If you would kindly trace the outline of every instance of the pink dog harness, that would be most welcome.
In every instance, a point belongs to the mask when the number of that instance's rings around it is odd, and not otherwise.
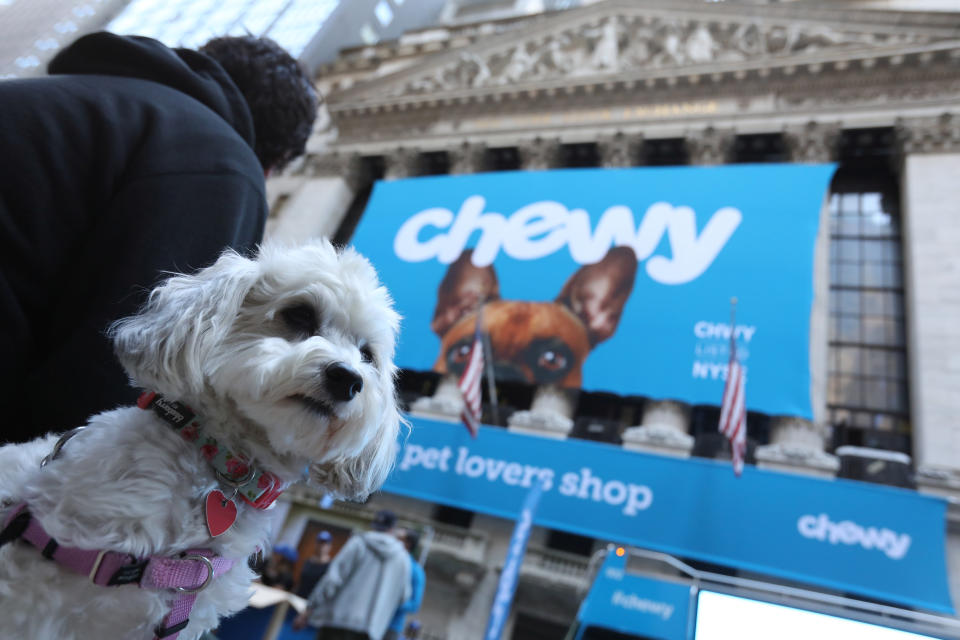
[[[76,573],[87,576],[93,584],[104,586],[135,584],[142,588],[156,590],[172,589],[180,593],[156,630],[154,640],[166,639],[175,640],[189,622],[189,615],[199,592],[232,567],[234,560],[223,558],[206,549],[191,549],[175,557],[155,556],[140,558],[121,552],[63,547],[43,529],[40,523],[30,512],[27,503],[20,503],[8,513],[0,530],[0,546],[17,539],[24,540],[40,550],[43,556]],[[213,468],[219,480],[234,489],[229,497],[218,490],[209,491],[204,502],[207,525],[212,537],[220,535],[230,528],[236,519],[237,511],[234,499],[238,497],[254,508],[265,509],[270,507],[287,485],[275,475],[255,468],[245,457],[222,448],[217,441],[204,433],[199,417],[186,405],[165,399],[154,393],[143,393],[136,404],[143,410],[152,410],[187,441],[197,447]],[[62,435],[52,453],[42,461],[41,467],[55,459],[64,443],[83,427]]]
[[[12,509],[5,519],[0,537],[0,546],[15,539],[24,540],[40,550],[43,556],[76,573],[87,576],[92,583],[102,586],[117,586],[135,583],[142,588],[156,590],[172,589],[181,592],[155,632],[155,640],[164,639],[174,640],[189,622],[189,615],[198,593],[208,586],[213,579],[229,570],[233,564],[233,560],[216,556],[210,550],[196,549],[189,550],[177,557],[153,556],[141,559],[125,553],[102,550],[89,550],[62,546],[42,528],[39,522],[30,512],[25,502]]]

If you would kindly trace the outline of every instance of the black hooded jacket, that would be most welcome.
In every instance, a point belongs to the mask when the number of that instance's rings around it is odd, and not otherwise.
[[[226,246],[245,252],[261,240],[266,214],[263,171],[255,155],[252,117],[239,90],[216,61],[192,50],[172,50],[153,40],[98,33],[81,38],[54,58],[44,78],[0,81],[0,421],[0,441],[23,441],[52,430],[61,430],[85,424],[89,415],[132,402],[137,398],[103,333],[112,321],[134,312],[166,271],[188,272],[210,264]]]

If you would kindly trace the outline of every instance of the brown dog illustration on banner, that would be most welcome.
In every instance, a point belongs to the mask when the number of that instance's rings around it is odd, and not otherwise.
[[[441,338],[441,348],[433,370],[442,373],[462,374],[473,341],[478,305],[483,304],[484,332],[489,336],[496,380],[510,380],[573,387],[581,387],[583,362],[594,347],[614,334],[627,300],[632,292],[638,262],[632,249],[622,246],[613,248],[598,263],[582,266],[568,279],[553,302],[500,300],[499,283],[493,266],[477,267],[471,262],[472,250],[466,250],[449,267],[438,289],[437,305],[430,328]]]

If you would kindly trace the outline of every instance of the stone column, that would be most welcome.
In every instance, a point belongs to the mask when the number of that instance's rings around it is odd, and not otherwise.
[[[538,137],[519,145],[521,167],[526,170],[544,170],[558,166],[560,157],[560,142],[558,138],[546,138]]]
[[[600,153],[602,167],[619,168],[639,165],[640,153],[643,138],[641,134],[630,135],[619,132],[613,135],[600,137],[597,143]]]
[[[690,421],[690,406],[682,402],[670,400],[650,400],[644,406],[641,424],[624,430],[622,437],[624,448],[633,451],[648,452],[685,458],[689,456],[694,444],[694,438],[688,433]]]
[[[757,447],[755,453],[758,467],[833,478],[839,468],[839,459],[825,452],[825,439],[827,428],[826,398],[828,369],[829,273],[829,214],[825,201],[821,211],[820,224],[814,252],[814,297],[811,310],[810,339],[811,398],[813,413],[813,421],[794,416],[775,416],[771,418],[769,444]],[[783,133],[792,161],[799,163],[826,163],[836,160],[841,128],[838,123],[809,122],[803,125],[785,127]]]
[[[704,166],[709,165],[717,165],[727,163],[731,158],[735,140],[735,131],[731,129],[717,129],[711,126],[703,130],[689,132],[684,136],[691,164]]]
[[[294,175],[280,175],[267,179],[267,198],[273,208],[266,224],[265,237],[289,244],[298,244],[317,237],[333,237],[351,204],[362,179],[360,158],[356,155],[327,152],[322,154],[310,155]]]
[[[392,180],[415,176],[419,174],[419,149],[403,147],[397,147],[396,149],[385,155],[386,166],[385,175],[385,179]]]
[[[486,145],[464,142],[447,150],[450,161],[450,174],[459,175],[480,172],[485,170],[486,154]]]
[[[946,113],[939,116],[899,121],[897,130],[902,156],[902,209],[905,301],[907,318],[911,416],[918,484],[924,490],[960,497],[960,394],[960,325],[955,321],[960,315],[960,261],[956,250],[960,243],[960,227],[957,223],[956,209],[960,194],[960,115]]]
[[[573,416],[576,391],[557,387],[550,385],[545,385],[537,388],[530,409],[518,411],[511,415],[508,421],[508,427],[510,431],[560,439],[564,439],[568,436],[574,425]]]

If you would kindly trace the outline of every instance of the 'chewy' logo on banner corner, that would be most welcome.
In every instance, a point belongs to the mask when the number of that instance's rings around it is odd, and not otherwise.
[[[374,263],[405,321],[395,360],[403,368],[462,375],[481,304],[497,380],[675,399],[692,404],[718,404],[729,360],[729,300],[738,297],[737,354],[750,377],[749,409],[777,415],[811,416],[809,335],[813,290],[813,257],[822,204],[834,165],[732,165],[728,166],[615,169],[573,169],[424,177],[377,183],[352,242]]]
[[[867,550],[877,549],[892,559],[899,560],[905,556],[911,544],[911,536],[905,533],[901,534],[886,528],[864,527],[848,520],[833,523],[827,514],[822,513],[818,516],[806,515],[799,518],[797,527],[801,535],[805,538],[827,542],[832,545],[858,545]]]

